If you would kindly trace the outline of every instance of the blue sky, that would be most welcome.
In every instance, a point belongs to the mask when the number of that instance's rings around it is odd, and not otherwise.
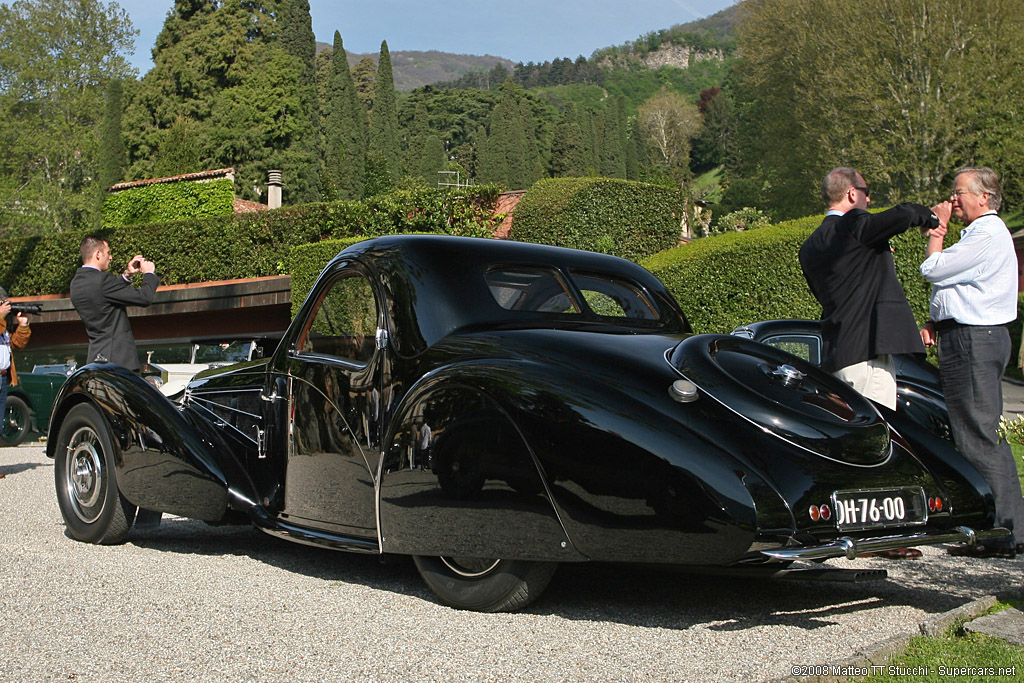
[[[516,62],[541,62],[563,57],[590,56],[595,49],[622,44],[649,32],[704,18],[734,4],[734,0],[460,0],[309,0],[316,40],[331,44],[335,30],[340,31],[347,51],[358,53],[376,53],[385,39],[390,51],[428,50],[503,57]],[[173,0],[121,0],[118,4],[127,11],[139,34],[132,62],[142,75],[152,67],[151,51],[168,11],[173,7]]]

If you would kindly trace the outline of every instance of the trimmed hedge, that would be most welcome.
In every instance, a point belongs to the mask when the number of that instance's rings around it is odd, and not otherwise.
[[[821,308],[807,286],[798,259],[798,252],[802,243],[821,222],[821,216],[810,216],[751,231],[710,236],[655,255],[640,263],[662,280],[676,298],[696,332],[727,333],[739,325],[761,320],[788,318],[819,319]],[[924,241],[915,228],[892,240],[897,273],[919,325],[927,321],[930,286],[920,275],[919,268],[924,252]],[[945,242],[950,245],[959,239],[959,230],[952,226]]]
[[[582,249],[612,254],[635,260],[641,259],[678,244],[686,201],[680,189],[617,179],[589,177],[585,178],[553,178],[540,180],[527,191],[516,207],[510,237],[516,240]]]
[[[325,240],[320,242],[294,247],[290,250],[289,262],[291,274],[291,309],[293,318],[327,264],[340,252],[350,245],[363,241],[366,237],[353,237],[343,239]]]
[[[119,271],[135,253],[154,260],[165,285],[287,274],[291,247],[331,239],[414,232],[430,232],[459,235],[490,236],[493,225],[503,217],[491,215],[500,190],[497,186],[478,186],[457,191],[429,189],[401,190],[367,200],[308,204],[269,211],[191,219],[148,225],[115,226],[101,232],[111,243],[112,268]],[[67,293],[74,272],[80,264],[79,245],[84,233],[79,231],[24,238],[0,240],[0,282],[12,296]]]
[[[203,182],[156,183],[105,195],[102,210],[102,228],[156,223],[194,218],[206,218],[233,214],[234,186],[232,179],[224,178]]]

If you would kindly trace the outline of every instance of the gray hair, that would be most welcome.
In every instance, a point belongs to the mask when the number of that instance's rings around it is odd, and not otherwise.
[[[972,192],[980,194],[989,194],[987,206],[993,210],[997,210],[1001,207],[1002,196],[998,173],[988,167],[962,167],[956,170],[956,178],[963,174],[969,174],[968,187]]]
[[[838,167],[834,169],[823,179],[821,187],[821,197],[824,202],[826,207],[830,207],[842,200],[844,194],[852,187],[857,185],[857,171],[851,167]]]

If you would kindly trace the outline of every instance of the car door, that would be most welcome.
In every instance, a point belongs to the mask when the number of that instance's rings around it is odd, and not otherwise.
[[[321,289],[315,304],[299,332],[287,362],[291,392],[283,516],[296,523],[354,537],[377,538],[375,494],[379,463],[381,422],[381,384],[387,368],[387,355],[381,310],[370,276],[357,265],[342,271]]]

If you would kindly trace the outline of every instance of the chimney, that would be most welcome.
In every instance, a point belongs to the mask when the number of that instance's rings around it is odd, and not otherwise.
[[[281,207],[282,203],[282,170],[270,170],[268,173],[268,192],[267,203],[269,209],[276,209]]]

